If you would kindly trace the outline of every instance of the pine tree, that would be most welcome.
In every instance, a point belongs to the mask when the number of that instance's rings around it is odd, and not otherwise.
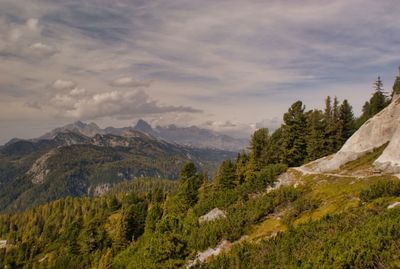
[[[393,99],[394,95],[399,95],[400,93],[400,65],[399,68],[399,75],[397,76],[393,85],[391,97],[392,97]]]
[[[108,207],[109,207],[111,211],[115,211],[119,209],[121,205],[120,204],[118,200],[114,194],[110,199],[108,203]]]
[[[284,162],[289,166],[297,166],[303,164],[304,161],[307,155],[307,146],[305,138],[307,133],[306,122],[306,116],[304,112],[305,108],[301,101],[297,101],[289,108],[288,112],[284,114],[284,121],[282,137],[282,145],[284,158]]]
[[[156,225],[157,223],[161,218],[163,214],[163,211],[159,202],[154,202],[149,209],[148,213],[146,218],[145,227],[146,232],[154,232],[156,229]]]
[[[339,102],[336,96],[334,98],[332,113],[332,121],[333,119],[331,126],[329,126],[331,129],[330,134],[331,132],[331,138],[330,136],[331,144],[331,152],[335,152],[339,150],[341,146],[341,139],[342,133],[341,135],[342,130],[341,126],[342,124],[340,120],[339,103]]]
[[[230,160],[225,160],[220,166],[217,174],[215,180],[215,187],[221,190],[227,189],[231,189],[235,187],[237,181],[236,174],[236,165]]]
[[[359,128],[362,124],[385,108],[389,103],[390,102],[384,92],[383,88],[383,84],[381,79],[378,75],[378,79],[374,82],[373,86],[374,88],[374,92],[372,96],[369,101],[365,102],[365,103],[362,109],[362,115],[357,119],[356,123],[356,127]]]
[[[186,162],[180,171],[180,173],[179,178],[181,182],[185,181],[190,178],[196,176],[197,172],[197,169],[194,163],[192,162]]]
[[[341,105],[339,111],[340,115],[341,129],[340,146],[342,146],[347,140],[355,131],[355,120],[351,105],[350,105],[346,99],[345,99]]]
[[[332,109],[331,100],[330,96],[327,96],[326,100],[325,98],[325,105],[324,116],[324,120],[327,126],[328,125],[332,123]]]
[[[197,202],[198,198],[200,184],[200,180],[198,175],[197,170],[193,162],[187,162],[181,170],[180,174],[179,183],[179,188],[178,195],[184,204],[189,207],[193,206]]]
[[[269,145],[268,150],[265,155],[268,156],[268,164],[275,164],[282,163],[284,158],[283,156],[282,139],[283,128],[281,127],[277,129],[276,129],[272,135],[271,136]]]
[[[267,157],[266,153],[268,150],[269,140],[270,138],[268,129],[264,128],[259,128],[261,129],[256,130],[252,136],[252,138],[250,144],[250,162],[251,170],[253,171],[257,171],[261,170],[263,166],[265,166],[268,162],[268,155]]]
[[[332,126],[334,121],[333,118],[331,99],[330,95],[329,97],[328,95],[325,100],[325,106],[323,119],[323,123],[325,131],[324,132],[323,151],[323,155],[328,155],[332,153],[333,152],[331,142],[332,132],[331,134],[332,130],[331,126]]]
[[[388,102],[387,97],[384,92],[383,88],[383,84],[381,79],[378,75],[378,79],[374,82],[374,86],[375,92],[370,100],[370,102],[369,113],[371,117],[378,113],[379,112],[384,108],[387,106]]]
[[[324,147],[325,131],[325,126],[323,121],[324,117],[323,113],[318,110],[313,110],[308,114],[307,121],[307,127],[308,131],[307,138],[307,161],[311,161],[319,158],[324,156],[325,151]]]
[[[245,152],[240,152],[242,153],[238,153],[236,160],[236,172],[237,184],[241,184],[245,181],[247,168],[248,166],[249,161],[249,157],[247,153]]]

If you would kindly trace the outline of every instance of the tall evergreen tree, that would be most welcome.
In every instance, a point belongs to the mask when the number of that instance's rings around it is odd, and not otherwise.
[[[324,147],[325,131],[325,126],[323,120],[325,115],[321,111],[317,110],[313,110],[308,114],[307,121],[307,127],[308,131],[307,136],[307,161],[311,161],[319,158],[324,156],[325,151]]]
[[[394,95],[399,95],[400,93],[400,65],[399,67],[399,73],[395,80],[393,85],[391,97],[393,98]]]
[[[282,144],[284,159],[283,161],[289,166],[297,166],[303,164],[304,161],[307,155],[307,151],[306,136],[307,132],[306,121],[306,116],[304,112],[305,108],[300,100],[292,104],[288,111],[283,115],[284,123],[282,127]]]
[[[183,167],[182,167],[180,171],[179,180],[183,182],[184,181],[185,181],[188,179],[197,175],[197,169],[194,163],[192,162],[186,162]]]
[[[230,189],[234,188],[237,183],[236,172],[236,165],[230,160],[225,160],[220,166],[217,174],[215,178],[215,186],[219,189],[223,190],[224,189]]]
[[[324,120],[326,124],[327,125],[331,124],[332,120],[332,109],[331,100],[330,96],[327,96],[325,100],[325,105],[324,116]]]
[[[242,153],[238,153],[236,160],[236,179],[237,177],[238,184],[242,184],[244,182],[246,177],[246,173],[249,161],[249,155],[245,152],[240,152]]]
[[[323,119],[323,123],[325,131],[324,132],[323,151],[323,155],[327,155],[332,153],[333,152],[331,142],[331,138],[332,134],[331,134],[333,122],[334,122],[333,117],[332,107],[331,98],[330,96],[327,96],[325,100],[325,106]]]
[[[159,202],[153,202],[153,203],[149,209],[148,212],[147,217],[146,215],[145,228],[146,232],[154,232],[156,229],[156,225],[157,223],[161,218],[163,214],[163,211]]]
[[[268,163],[267,157],[267,149],[269,144],[269,140],[270,138],[268,129],[264,128],[259,128],[261,129],[256,130],[252,136],[250,144],[250,162],[251,170],[254,171],[259,171],[264,166]]]
[[[378,76],[377,80],[375,81],[373,85],[374,88],[374,92],[372,96],[369,101],[364,104],[362,111],[363,112],[361,116],[357,119],[356,126],[358,128],[366,121],[378,113],[388,105],[390,101],[384,92],[383,88],[383,84],[381,78]]]
[[[331,150],[333,152],[335,152],[339,150],[341,146],[341,139],[342,133],[341,135],[342,128],[342,124],[340,119],[339,102],[336,96],[334,98],[332,114],[333,120],[332,125],[329,126],[331,130],[330,129],[331,138],[330,136]]]
[[[378,79],[374,82],[374,87],[375,91],[371,99],[370,100],[370,105],[369,112],[371,116],[375,115],[376,114],[386,107],[388,103],[388,101],[387,97],[384,92],[383,85],[381,78],[378,75]]]
[[[350,105],[346,99],[345,99],[341,105],[340,108],[340,116],[341,130],[340,145],[343,145],[347,140],[355,131],[355,120],[351,105]]]
[[[198,190],[200,186],[200,181],[199,177],[197,173],[197,170],[193,162],[189,162],[185,164],[181,170],[180,175],[179,182],[180,180],[178,195],[187,206],[192,206],[197,202],[198,196]]]
[[[283,128],[281,127],[277,129],[276,129],[271,136],[269,145],[268,150],[266,154],[268,157],[268,164],[275,164],[282,163],[284,158],[283,156],[282,139]]]

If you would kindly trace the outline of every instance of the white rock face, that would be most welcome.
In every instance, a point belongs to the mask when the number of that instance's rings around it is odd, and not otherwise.
[[[389,143],[385,150],[378,158],[373,164],[376,170],[383,171],[387,173],[400,173],[400,127],[398,127],[392,138]]]
[[[389,145],[385,150],[382,155],[378,158],[374,164],[375,168],[385,172],[392,173],[400,171],[400,152],[398,151],[400,144],[400,130],[398,130],[400,126],[400,99],[399,97],[387,107],[365,123],[358,131],[354,133],[337,153],[330,160],[322,160],[316,167],[312,169],[316,172],[327,172],[338,169],[347,162],[353,161],[377,148],[390,141]]]
[[[200,223],[205,222],[212,221],[221,218],[226,218],[226,216],[225,212],[217,208],[215,208],[206,214],[198,218]]]
[[[27,174],[32,176],[32,183],[35,184],[39,184],[43,183],[44,180],[46,175],[50,172],[46,167],[47,167],[47,160],[54,155],[55,155],[56,151],[57,150],[51,150],[45,154],[35,161],[30,169],[27,173]]]

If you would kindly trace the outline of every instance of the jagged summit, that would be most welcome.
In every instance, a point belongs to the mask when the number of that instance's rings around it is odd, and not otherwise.
[[[357,159],[379,147],[387,143],[389,143],[386,148],[373,164],[373,168],[377,171],[385,173],[400,173],[400,153],[399,149],[400,143],[400,98],[396,97],[388,106],[375,116],[364,123],[357,132],[352,135],[338,152],[330,157],[326,157],[316,162],[316,165],[311,169],[316,172],[327,172],[339,169],[343,165],[349,162]]]
[[[139,119],[134,128],[136,130],[151,134],[153,133],[153,130],[150,124],[145,121],[141,119]]]
[[[241,139],[235,138],[207,129],[200,128],[196,126],[186,127],[180,127],[176,125],[162,126],[157,126],[153,128],[149,123],[140,118],[134,127],[112,127],[100,128],[95,122],[87,123],[80,121],[76,121],[61,127],[56,128],[49,132],[39,137],[31,140],[33,141],[48,140],[52,140],[60,135],[72,132],[76,134],[91,138],[95,137],[97,135],[112,135],[128,137],[146,137],[146,138],[162,140],[167,142],[198,148],[203,148],[218,149],[238,152],[247,148],[249,143],[248,139]],[[9,144],[19,140],[15,139],[9,142]]]
[[[97,124],[93,123],[93,122],[88,124],[84,123],[81,121],[76,121],[76,122],[60,127],[57,128],[49,132],[38,138],[39,139],[51,139],[55,138],[58,134],[68,132],[73,132],[81,134],[90,137],[96,136],[94,135],[98,134],[103,134],[104,130],[100,128]]]

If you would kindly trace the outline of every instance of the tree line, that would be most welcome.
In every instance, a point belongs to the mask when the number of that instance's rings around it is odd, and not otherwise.
[[[265,129],[258,129],[252,136],[249,151],[239,153],[235,160],[226,160],[221,164],[217,173],[210,183],[207,175],[199,172],[193,163],[187,163],[181,169],[178,184],[161,180],[134,180],[132,184],[124,183],[105,196],[94,198],[71,198],[63,199],[16,214],[0,215],[0,239],[6,239],[9,245],[8,249],[0,249],[0,267],[23,268],[175,268],[184,267],[188,259],[198,251],[213,247],[223,239],[236,241],[253,225],[261,221],[277,207],[284,204],[291,204],[297,213],[318,206],[318,201],[304,201],[306,189],[285,187],[266,193],[266,188],[273,186],[278,176],[290,166],[296,166],[337,151],[358,127],[357,123],[364,122],[387,106],[390,98],[382,91],[382,83],[378,78],[374,93],[364,107],[362,115],[357,120],[347,99],[340,102],[337,98],[326,97],[324,110],[307,110],[301,101],[294,102],[283,116],[283,125],[272,133]],[[233,251],[232,256],[220,256],[209,268],[218,268],[227,261],[232,264],[237,260],[246,261],[246,257],[251,257],[249,263],[240,264],[253,268],[258,258],[263,259],[261,264],[277,266],[284,264],[295,265],[295,261],[308,259],[307,250],[300,242],[304,233],[319,231],[327,253],[315,252],[320,256],[334,253],[330,251],[330,229],[340,230],[340,218],[324,220],[279,236],[275,245],[269,247],[270,254],[264,256],[256,247],[246,245]],[[198,218],[217,207],[227,212],[227,217],[200,225]],[[380,184],[361,194],[361,198],[367,201],[388,194],[386,185]],[[345,224],[353,228],[353,214],[342,215]],[[366,226],[364,232],[375,231],[371,227],[387,219],[385,214],[383,219]],[[297,249],[302,256],[291,255],[288,249]],[[274,256],[277,250],[285,250],[288,255]],[[306,246],[314,246],[320,242],[309,239]],[[354,238],[364,238],[358,232]],[[347,249],[347,245],[336,250]],[[268,244],[261,243],[264,249]],[[394,219],[393,223],[398,223],[398,219]],[[327,228],[321,230],[320,225]],[[344,239],[349,234],[343,234]]]

